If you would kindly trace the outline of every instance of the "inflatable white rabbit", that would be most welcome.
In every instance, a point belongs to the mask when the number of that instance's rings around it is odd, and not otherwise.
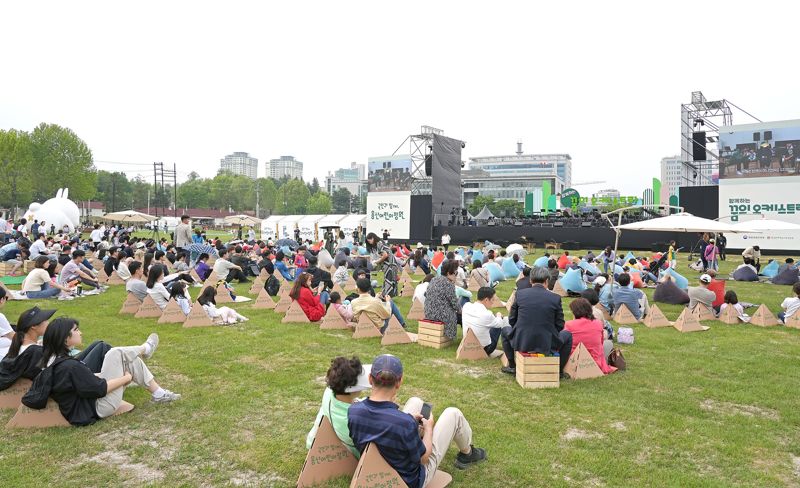
[[[59,231],[66,225],[72,233],[79,226],[80,217],[80,213],[76,204],[68,199],[68,189],[58,189],[55,197],[48,200],[41,204],[37,202],[31,203],[26,215],[29,225],[36,219],[40,222],[44,221],[45,225],[48,229],[52,224]]]

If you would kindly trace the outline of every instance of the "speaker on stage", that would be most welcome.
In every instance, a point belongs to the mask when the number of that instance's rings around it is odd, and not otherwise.
[[[693,161],[703,161],[707,160],[706,147],[706,134],[705,130],[700,132],[693,132]]]
[[[760,140],[760,133],[758,132],[754,132],[753,135],[753,141],[755,142],[759,142]]]
[[[765,141],[769,141],[772,140],[772,131],[770,130],[768,130],[764,132],[764,139]]]
[[[425,157],[425,175],[427,176],[431,176],[432,174],[432,159],[433,159],[431,154],[430,154]]]

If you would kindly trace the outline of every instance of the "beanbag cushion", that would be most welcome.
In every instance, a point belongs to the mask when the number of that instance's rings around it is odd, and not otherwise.
[[[758,281],[758,277],[755,271],[749,267],[744,267],[734,271],[732,274],[733,279],[736,281],[747,281],[751,282],[754,281]]]
[[[659,283],[654,291],[653,298],[654,302],[670,304],[676,305],[689,303],[690,299],[687,293],[679,288],[677,286],[672,280],[666,280],[666,281]]]
[[[519,276],[520,272],[512,258],[506,258],[503,262],[502,266],[502,270],[504,273],[506,279],[515,279]]]
[[[434,268],[438,269],[445,257],[444,253],[440,251],[436,251],[438,252],[435,252],[433,257],[431,260],[431,266]]]
[[[600,270],[595,266],[593,264],[589,264],[586,260],[581,260],[578,265],[583,269],[589,273],[595,276],[599,274],[600,274]]]
[[[617,275],[618,275],[625,272],[621,265],[615,264],[614,267],[614,274]]]
[[[635,255],[630,251],[625,255],[624,261],[627,263],[631,260],[629,259],[636,259]]]
[[[793,285],[800,280],[797,269],[788,268],[782,272],[773,278],[772,278],[771,282],[774,284],[785,285]]]
[[[679,274],[678,272],[671,268],[666,270],[664,274],[672,277],[675,279],[675,283],[677,287],[683,290],[688,290],[688,279]]]
[[[564,269],[571,263],[571,260],[569,256],[565,255],[561,255],[558,259],[557,264],[558,264],[558,268],[563,270]]]
[[[644,288],[644,284],[642,279],[641,274],[638,270],[631,270],[630,277],[631,275],[631,282],[634,288]]]
[[[562,278],[560,279],[560,283],[563,288],[568,291],[578,292],[578,293],[586,289],[586,286],[582,279],[580,271],[581,270],[569,268],[566,272]]]
[[[534,266],[546,268],[548,264],[550,258],[547,256],[541,256],[534,261]]]
[[[774,278],[778,273],[779,265],[776,260],[772,260],[765,266],[761,269],[759,274],[766,277],[770,278]]]
[[[725,287],[725,281],[719,280],[712,280],[712,281],[707,288],[715,293],[716,297],[712,305],[715,307],[717,307],[724,303]]]
[[[472,257],[472,261],[473,261],[477,260],[482,262],[483,260],[483,255],[482,251],[478,250],[474,250],[473,253]]]
[[[333,263],[334,265],[334,260],[330,253],[327,249],[322,249],[318,254],[318,263],[320,267],[329,268]]]
[[[490,279],[492,282],[505,281],[505,275],[499,265],[492,262],[487,264],[483,266],[488,270]]]

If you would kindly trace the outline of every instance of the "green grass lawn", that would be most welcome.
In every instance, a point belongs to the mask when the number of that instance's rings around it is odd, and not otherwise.
[[[161,486],[293,486],[306,456],[305,438],[317,411],[330,359],[338,355],[359,355],[365,363],[381,352],[396,354],[404,361],[406,374],[399,401],[415,395],[433,403],[435,415],[448,406],[459,406],[473,427],[475,444],[487,448],[489,461],[462,472],[452,467],[456,449],[452,446],[442,467],[454,476],[454,486],[480,487],[511,486],[747,486],[799,486],[800,478],[799,330],[713,323],[707,332],[682,334],[672,328],[651,329],[635,324],[636,344],[623,347],[629,370],[598,379],[562,382],[559,389],[526,390],[500,371],[499,360],[468,362],[455,360],[455,346],[440,351],[414,345],[380,346],[379,339],[353,340],[343,331],[320,331],[317,325],[282,324],[274,311],[253,310],[247,303],[234,306],[252,320],[237,326],[189,329],[116,314],[125,296],[120,286],[104,294],[67,302],[46,301],[9,302],[2,311],[14,322],[21,310],[37,304],[80,319],[85,342],[101,338],[114,345],[140,344],[152,330],[161,334],[161,345],[149,365],[162,385],[183,395],[183,400],[171,405],[151,405],[146,390],[130,387],[124,398],[137,406],[133,412],[83,428],[5,431],[0,442],[0,486],[107,486],[153,484]],[[775,313],[791,288],[765,284],[727,282],[743,302],[764,303]],[[659,305],[672,321],[682,308]],[[684,259],[679,271],[695,282],[697,273],[688,270]],[[509,297],[513,282],[500,284],[500,297]],[[404,313],[410,308],[410,298],[396,300]],[[5,424],[13,412],[0,410],[0,423]],[[726,274],[738,260],[721,263]],[[329,486],[347,487],[350,481],[342,479]],[[245,294],[249,285],[236,285]]]

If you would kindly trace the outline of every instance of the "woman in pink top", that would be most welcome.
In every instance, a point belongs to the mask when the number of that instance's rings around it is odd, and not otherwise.
[[[576,298],[570,304],[570,308],[574,315],[575,319],[567,322],[564,329],[572,333],[573,341],[572,354],[580,343],[584,345],[598,366],[605,375],[616,371],[616,368],[608,365],[604,353],[604,329],[602,321],[595,319],[593,315],[592,306],[589,301],[584,298]]]

